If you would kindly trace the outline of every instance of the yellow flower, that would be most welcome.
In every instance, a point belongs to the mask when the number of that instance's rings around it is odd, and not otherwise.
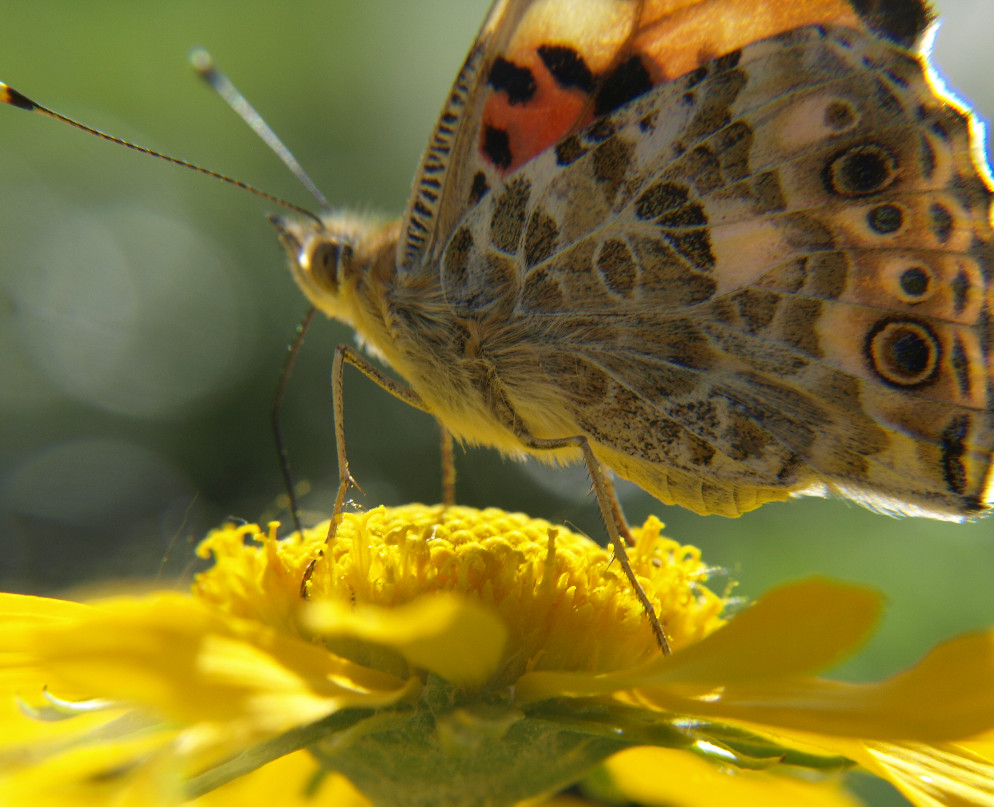
[[[880,683],[848,684],[812,676],[852,651],[870,632],[881,610],[879,596],[852,586],[817,579],[776,590],[729,619],[724,600],[705,587],[706,568],[695,549],[664,539],[654,518],[638,531],[631,559],[668,632],[675,653],[663,658],[623,577],[601,548],[559,526],[495,510],[414,506],[348,515],[322,554],[327,525],[281,541],[251,524],[212,532],[199,549],[215,561],[188,593],[162,592],[82,603],[0,594],[0,804],[63,805],[279,804],[498,805],[544,797],[578,781],[594,797],[676,805],[852,805],[841,771],[854,767],[889,780],[917,804],[994,804],[994,633],[978,633],[942,645],[912,669]]]

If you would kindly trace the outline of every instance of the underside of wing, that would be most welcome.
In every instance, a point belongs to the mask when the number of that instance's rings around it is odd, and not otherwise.
[[[928,17],[920,0],[794,0],[788,3],[771,3],[760,0],[496,0],[448,96],[421,163],[403,222],[397,260],[404,271],[432,270],[461,217],[514,171],[557,143],[646,92],[755,41],[807,25],[844,25],[856,28],[874,27],[909,46],[923,31]]]
[[[488,174],[486,191],[452,226],[439,266],[447,302],[468,321],[500,322],[474,350],[490,363],[498,397],[538,436],[553,437],[549,410],[563,411],[608,465],[662,499],[698,510],[732,515],[795,492],[835,491],[882,510],[955,518],[986,509],[994,438],[991,373],[992,240],[989,190],[977,164],[969,116],[935,93],[914,53],[865,27],[808,26],[724,54],[593,119],[506,174]],[[534,397],[537,388],[556,391],[555,399]]]

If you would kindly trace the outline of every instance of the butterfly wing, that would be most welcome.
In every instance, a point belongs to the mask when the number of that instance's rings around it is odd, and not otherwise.
[[[494,400],[539,436],[588,435],[602,460],[661,499],[704,512],[735,514],[795,492],[834,490],[880,509],[953,518],[974,514],[986,506],[994,436],[989,358],[992,341],[990,191],[974,164],[968,115],[935,94],[917,58],[893,39],[911,39],[925,21],[923,10],[917,23],[889,38],[860,21],[787,30],[739,50],[695,49],[698,64],[675,81],[657,80],[653,43],[681,13],[705,7],[746,8],[737,2],[681,4],[646,26],[650,2],[579,3],[584,10],[636,14],[613,53],[565,130],[537,154],[508,128],[509,155],[497,160],[486,128],[496,107],[515,118],[511,93],[503,80],[484,85],[480,117],[461,137],[465,168],[445,193],[466,193],[460,216],[437,216],[432,237],[447,303],[488,340],[473,346]],[[547,69],[543,43],[585,54],[592,45],[542,31],[522,13],[512,48],[525,41]],[[634,58],[647,70],[650,87],[615,94],[606,112],[596,105],[614,71]],[[483,73],[502,63],[490,51],[481,62]],[[551,81],[563,90],[563,69],[551,68]]]
[[[531,3],[518,0],[495,0],[454,82],[421,161],[407,209],[403,218],[397,249],[397,266],[410,271],[426,264],[426,256],[437,250],[443,235],[451,231],[452,221],[464,212],[453,200],[466,197],[467,176],[474,172],[467,155],[473,154],[482,115],[482,95],[486,90],[486,77],[491,69],[493,54],[505,48],[508,39],[517,27],[516,22]]]
[[[649,89],[697,68],[711,58],[780,32],[815,23],[864,24],[846,0],[796,0],[790,3],[765,3],[754,0],[498,0],[492,6],[450,92],[422,160],[402,224],[396,264],[409,271],[434,266],[464,213],[512,172],[560,140]]]

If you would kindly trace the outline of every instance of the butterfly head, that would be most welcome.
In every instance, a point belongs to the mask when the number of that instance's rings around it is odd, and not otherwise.
[[[291,271],[300,288],[314,305],[332,316],[336,314],[339,292],[346,280],[354,253],[353,242],[349,233],[325,220],[292,219],[270,214],[269,219],[276,229],[280,240],[288,255]]]
[[[319,218],[288,218],[277,215],[269,216],[288,255],[291,272],[300,288],[313,305],[329,316],[354,324],[357,298],[365,297],[383,276],[393,272],[396,228],[379,226],[365,219],[337,214],[327,214]]]

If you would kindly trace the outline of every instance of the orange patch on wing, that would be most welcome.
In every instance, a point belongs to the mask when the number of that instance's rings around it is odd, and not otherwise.
[[[537,53],[544,44],[572,48],[594,74],[600,78],[634,55],[639,56],[654,86],[686,74],[709,61],[760,40],[807,25],[840,25],[861,29],[865,27],[847,0],[794,0],[789,3],[757,3],[753,0],[646,0],[642,5],[630,3],[631,14],[615,2],[590,2],[580,14],[573,5],[553,0],[540,0],[528,12],[508,44],[504,57],[516,66],[531,70],[536,92],[528,101],[512,103],[505,91],[490,91],[485,104],[478,147],[486,159],[488,136],[498,131],[506,148],[504,164],[489,160],[503,176],[511,173],[548,148],[593,121],[591,95],[577,88],[564,89],[558,84]]]
[[[784,3],[757,3],[752,0],[647,0],[638,32],[633,42],[633,50],[643,54],[657,66],[662,74],[671,80],[690,72],[706,62],[758,41],[795,29],[811,25],[841,25],[863,30],[865,26],[846,0],[796,0]]]
[[[562,89],[535,53],[526,65],[531,70],[535,81],[535,93],[528,101],[512,104],[505,92],[495,92],[490,95],[485,104],[482,122],[481,149],[483,148],[488,128],[500,130],[507,135],[511,161],[507,168],[501,167],[501,174],[509,174],[566,136],[571,129],[586,122],[580,120],[581,113],[588,104],[589,94],[577,89]]]

